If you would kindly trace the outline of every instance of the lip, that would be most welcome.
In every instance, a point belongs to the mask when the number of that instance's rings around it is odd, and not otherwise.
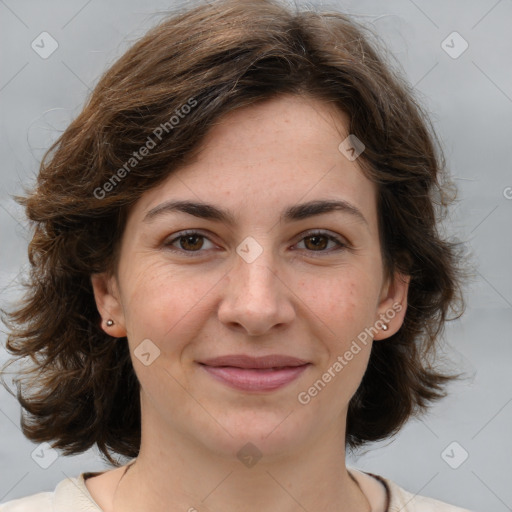
[[[308,364],[292,367],[285,367],[278,369],[250,369],[224,366],[218,367],[203,365],[202,366],[212,377],[233,388],[245,391],[273,391],[285,386],[297,378],[309,365]]]
[[[200,362],[202,364],[212,367],[226,366],[247,369],[262,369],[288,367],[295,367],[304,365],[309,363],[308,361],[293,357],[279,354],[255,357],[243,354],[232,354],[208,359]]]
[[[212,377],[228,386],[239,390],[260,392],[276,390],[285,386],[300,376],[311,363],[297,358],[281,355],[273,355],[258,357],[253,357],[245,355],[229,355],[206,360],[199,363],[203,369],[209,373]]]

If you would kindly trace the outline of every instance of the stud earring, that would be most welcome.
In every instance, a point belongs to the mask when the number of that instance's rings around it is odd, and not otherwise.
[[[110,326],[114,325],[114,321],[110,319],[108,320],[107,320],[106,324],[108,327],[112,327]]]
[[[382,329],[385,331],[389,330],[388,329],[388,325],[387,324],[383,324]]]

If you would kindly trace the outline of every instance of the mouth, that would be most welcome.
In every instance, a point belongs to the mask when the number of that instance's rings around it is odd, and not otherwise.
[[[280,355],[272,355],[260,357],[254,357],[243,355],[229,355],[206,360],[199,363],[204,370],[215,379],[232,388],[245,391],[254,391],[259,392],[276,390],[285,386],[299,377],[311,364],[307,361],[293,357]]]

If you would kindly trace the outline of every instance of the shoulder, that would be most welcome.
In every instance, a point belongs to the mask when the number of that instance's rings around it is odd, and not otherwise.
[[[463,512],[473,512],[435,499],[413,494],[402,488],[394,482],[386,478],[376,475],[372,475],[385,483],[389,490],[390,500],[388,512]]]
[[[0,505],[0,512],[52,512],[52,504],[53,492],[43,492],[22,498],[13,500]]]
[[[83,478],[84,474],[76,478],[68,478],[59,482],[53,492],[43,492],[7,502],[0,505],[0,512],[69,512],[70,509],[76,512],[103,512],[94,501],[88,491]]]

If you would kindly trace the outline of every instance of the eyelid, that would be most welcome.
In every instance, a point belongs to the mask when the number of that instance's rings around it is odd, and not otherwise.
[[[314,228],[303,232],[299,236],[301,240],[307,237],[317,235],[326,237],[341,244],[350,245],[347,239],[341,235],[333,233],[329,230],[323,229],[316,229]]]

